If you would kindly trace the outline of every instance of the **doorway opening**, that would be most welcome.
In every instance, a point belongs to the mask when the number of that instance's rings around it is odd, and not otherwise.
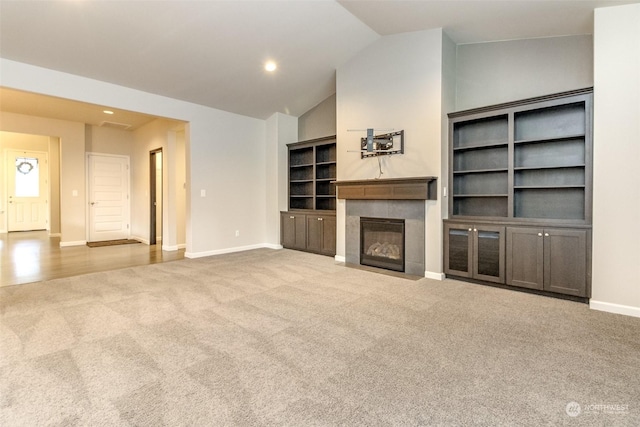
[[[162,243],[163,223],[163,162],[162,148],[150,151],[150,188],[149,192],[150,196],[150,228],[149,245],[155,245],[158,243]]]

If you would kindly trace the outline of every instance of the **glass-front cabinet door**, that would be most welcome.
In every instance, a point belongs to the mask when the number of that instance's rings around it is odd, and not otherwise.
[[[472,277],[473,272],[472,263],[472,255],[473,247],[472,243],[473,229],[473,225],[445,223],[445,273],[448,274],[463,277]]]
[[[445,235],[445,273],[454,276],[465,277],[505,284],[505,227],[488,225],[460,224],[447,222],[444,227]]]
[[[504,263],[505,257],[505,227],[484,225],[478,225],[473,228],[474,259],[473,260],[474,273],[473,277],[477,279],[499,283],[505,283],[505,267]]]

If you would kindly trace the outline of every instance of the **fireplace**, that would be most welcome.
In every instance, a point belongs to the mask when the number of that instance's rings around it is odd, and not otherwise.
[[[399,178],[340,181],[336,182],[337,198],[345,201],[345,255],[344,260],[346,264],[360,265],[364,262],[368,264],[367,259],[362,259],[361,250],[363,246],[361,234],[361,218],[393,218],[404,222],[404,236],[401,248],[403,261],[399,270],[407,275],[424,277],[426,273],[425,269],[426,259],[426,210],[428,203],[437,199],[437,177],[418,177],[416,178]],[[375,261],[390,261],[377,257]]]
[[[378,218],[360,217],[360,264],[402,272],[405,272],[405,221],[401,219]]]

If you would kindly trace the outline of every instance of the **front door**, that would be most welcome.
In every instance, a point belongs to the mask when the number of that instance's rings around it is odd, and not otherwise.
[[[130,236],[129,223],[130,212],[129,197],[129,158],[125,156],[90,154],[89,159],[88,181],[89,191],[89,241],[94,242],[112,240],[126,239]]]
[[[8,150],[7,155],[7,176],[8,188],[7,195],[8,231],[47,230],[48,214],[48,172],[47,153],[41,152]]]

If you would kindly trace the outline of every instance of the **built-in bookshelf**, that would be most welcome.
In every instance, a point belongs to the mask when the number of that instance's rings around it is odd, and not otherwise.
[[[444,221],[444,267],[446,275],[481,282],[497,283],[538,292],[584,300],[590,296],[592,182],[592,89],[589,88],[449,114],[450,176],[449,218]]]
[[[544,219],[586,223],[590,212],[590,122],[591,94],[573,94],[536,100],[529,104],[521,103],[484,111],[473,111],[468,114],[454,113],[450,123],[451,171],[452,194],[450,200],[450,217],[475,217],[501,219]]]
[[[336,211],[336,189],[335,185],[336,175],[336,140],[334,136],[315,140],[300,142],[288,145],[289,155],[289,210],[325,210]]]

